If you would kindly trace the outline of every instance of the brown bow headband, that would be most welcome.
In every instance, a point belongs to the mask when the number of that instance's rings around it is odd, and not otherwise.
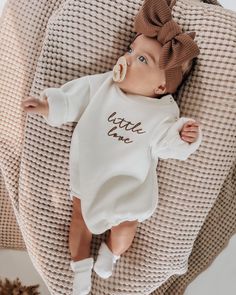
[[[167,92],[174,93],[182,79],[182,69],[181,65],[186,61],[192,59],[198,55],[200,51],[194,40],[196,32],[184,33],[181,28],[172,18],[170,6],[171,0],[145,0],[141,8],[135,17],[134,22],[134,30],[139,33],[135,38],[141,33],[149,37],[157,37],[157,39],[162,45],[162,49],[159,61],[159,68],[165,70]]]

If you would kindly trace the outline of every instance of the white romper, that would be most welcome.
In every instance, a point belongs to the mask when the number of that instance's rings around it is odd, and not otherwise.
[[[190,154],[196,151],[202,140],[202,132],[200,127],[197,141],[190,144],[181,139],[179,132],[186,121],[195,119],[179,117],[179,108],[172,95],[168,94],[159,99],[145,96],[124,93],[112,79],[113,73],[110,71],[105,73],[85,76],[70,81],[58,88],[45,88],[40,95],[40,99],[47,95],[49,106],[49,117],[43,116],[47,123],[57,128],[68,122],[78,122],[74,129],[71,142],[69,167],[70,171],[70,198],[77,197],[81,200],[82,215],[89,230],[94,234],[100,234],[124,221],[130,220],[137,220],[141,222],[150,217],[156,209],[158,202],[158,187],[156,171],[158,158],[165,159],[170,158],[186,160]]]

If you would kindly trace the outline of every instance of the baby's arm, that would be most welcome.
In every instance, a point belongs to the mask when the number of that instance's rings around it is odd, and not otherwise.
[[[58,88],[53,88],[53,87],[44,89],[40,94],[39,99],[32,97],[22,101],[22,106],[25,111],[35,113],[41,114],[49,125],[59,127],[63,124],[70,122],[78,122],[81,116],[88,104],[90,100],[90,85],[88,76],[84,76],[70,81]]]
[[[157,135],[154,139],[151,144],[151,153],[154,158],[160,158],[165,159],[172,158],[181,160],[185,160],[193,153],[197,150],[201,143],[202,139],[202,131],[200,127],[198,129],[198,136],[196,142],[189,143],[183,140],[180,133],[185,123],[189,121],[195,121],[194,119],[183,117],[176,119],[176,117],[171,116],[166,119],[166,121],[159,126],[159,131],[157,128]]]

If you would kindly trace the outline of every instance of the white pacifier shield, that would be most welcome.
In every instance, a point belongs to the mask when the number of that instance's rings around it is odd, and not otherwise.
[[[127,70],[127,66],[126,59],[124,56],[121,56],[118,60],[116,64],[113,68],[113,80],[116,82],[120,82],[124,80]]]

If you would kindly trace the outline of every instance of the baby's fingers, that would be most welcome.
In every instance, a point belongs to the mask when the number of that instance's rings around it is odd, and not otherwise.
[[[180,134],[183,136],[190,137],[196,137],[198,135],[197,132],[194,132],[184,131]]]
[[[39,105],[39,103],[38,99],[34,98],[26,98],[28,99],[24,99],[21,103],[21,106],[24,107],[34,106],[35,107]]]
[[[199,128],[197,125],[197,127],[191,126],[188,126],[184,127],[183,131],[185,131],[190,132],[188,131],[192,132],[190,131],[194,132],[198,132]]]

